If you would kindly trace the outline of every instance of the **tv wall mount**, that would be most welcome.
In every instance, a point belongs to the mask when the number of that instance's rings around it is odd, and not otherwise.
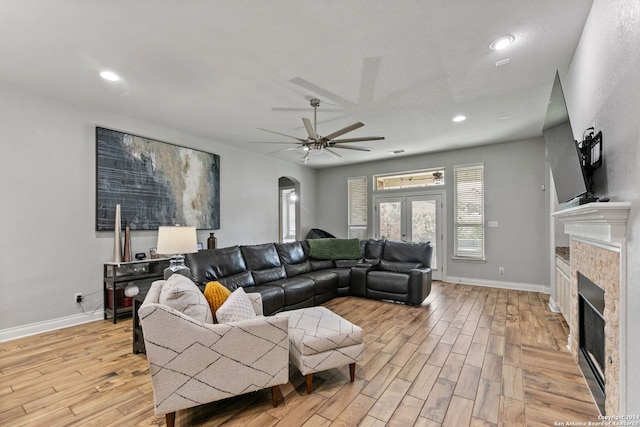
[[[590,184],[595,170],[601,166],[602,162],[602,133],[600,130],[596,135],[592,126],[583,133],[583,141],[578,143],[578,149],[580,153],[581,159],[580,159],[582,167]]]

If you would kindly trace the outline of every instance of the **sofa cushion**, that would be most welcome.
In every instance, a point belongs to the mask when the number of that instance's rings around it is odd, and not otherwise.
[[[362,257],[360,250],[360,241],[357,239],[347,239],[328,238],[324,239],[310,239],[306,241],[309,247],[309,257],[317,259],[358,259]]]
[[[195,283],[204,285],[210,281],[214,281],[224,277],[235,275],[247,270],[242,254],[238,245],[226,248],[201,250],[195,253],[185,255],[185,263],[191,270],[191,276]]]
[[[276,267],[262,270],[252,270],[251,272],[254,281],[256,285],[260,285],[269,282],[286,278],[286,274],[285,270],[283,266]]]
[[[258,293],[262,296],[263,314],[266,315],[271,315],[282,311],[285,304],[283,288],[278,286],[260,285],[256,285],[245,289],[246,292],[251,293]]]
[[[293,277],[311,271],[311,266],[303,249],[301,242],[289,242],[287,243],[279,243],[275,245],[282,264],[284,265],[287,277]]]
[[[365,247],[364,258],[367,259],[378,259],[382,258],[382,255],[385,244],[385,240],[379,240],[369,239],[366,243]]]
[[[251,287],[255,285],[255,282],[252,275],[250,271],[246,271],[232,276],[221,278],[218,281],[227,288],[231,291],[235,290],[239,287]]]
[[[420,268],[423,267],[423,264],[419,262],[397,262],[389,261],[382,259],[379,265],[382,270],[393,272],[404,273],[410,273],[412,269]]]
[[[241,246],[241,251],[245,261],[248,270],[262,270],[280,266],[281,263],[274,243],[267,243],[265,244]]]
[[[282,288],[284,292],[284,303],[285,307],[292,306],[311,300],[312,302],[315,292],[315,287],[312,279],[301,277],[294,277],[292,278],[286,278],[274,281],[268,283],[269,286],[277,286]]]
[[[336,260],[334,261],[335,265],[335,267],[340,268],[350,268],[362,263],[362,259],[357,259],[355,260]]]
[[[387,261],[410,263],[418,263],[424,266],[430,266],[431,251],[431,247],[430,243],[411,243],[405,242],[387,241],[384,247],[382,258]]]
[[[206,323],[213,323],[213,317],[210,306],[203,294],[193,281],[186,277],[180,274],[173,274],[165,282],[160,293],[159,299],[159,303],[170,307],[185,314],[194,319]]]
[[[247,296],[243,289],[244,288],[238,288],[231,294],[216,312],[216,316],[219,323],[228,323],[251,319],[257,317],[251,301]]]
[[[367,276],[367,292],[369,295],[373,291],[377,291],[392,294],[408,294],[409,277],[405,274],[386,271],[370,271]]]
[[[231,291],[220,283],[221,282],[213,281],[208,283],[207,283],[204,291],[204,295],[210,306],[211,311],[215,321],[216,317],[215,313],[231,294]]]
[[[331,270],[323,270],[319,271],[314,271],[306,273],[298,277],[310,278],[309,279],[313,280],[315,288],[315,293],[316,295],[325,293],[336,290],[338,285],[338,275],[335,271]]]
[[[321,260],[309,259],[309,262],[311,266],[311,270],[313,271],[329,269],[329,268],[333,268],[335,265],[333,260]]]

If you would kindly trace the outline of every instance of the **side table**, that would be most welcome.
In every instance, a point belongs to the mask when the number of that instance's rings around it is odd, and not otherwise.
[[[138,313],[138,309],[143,303],[146,296],[146,291],[145,293],[141,293],[133,297],[132,311],[133,325],[133,337],[133,353],[135,354],[142,353],[146,354],[144,339],[143,333]]]

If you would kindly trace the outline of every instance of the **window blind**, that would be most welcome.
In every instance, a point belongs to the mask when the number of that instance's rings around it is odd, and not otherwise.
[[[455,191],[454,208],[454,257],[477,259],[484,259],[484,180],[483,176],[484,166],[480,164],[454,167],[454,187]]]

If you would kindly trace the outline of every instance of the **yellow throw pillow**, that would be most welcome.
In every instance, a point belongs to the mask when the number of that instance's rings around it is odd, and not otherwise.
[[[215,313],[218,309],[226,300],[232,292],[217,281],[207,282],[204,292],[204,295],[210,306],[213,315],[215,320]]]

